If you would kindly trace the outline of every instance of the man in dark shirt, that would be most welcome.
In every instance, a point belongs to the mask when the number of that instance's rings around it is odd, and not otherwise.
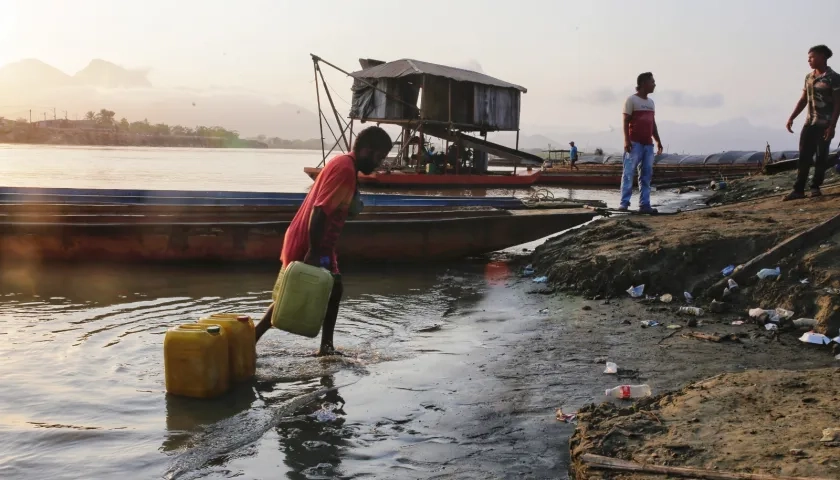
[[[808,55],[808,62],[812,70],[806,77],[802,94],[786,126],[787,130],[793,134],[792,126],[794,119],[807,107],[807,116],[800,135],[800,141],[797,179],[792,192],[784,197],[783,201],[805,198],[804,191],[812,162],[814,163],[814,173],[811,183],[811,197],[821,196],[820,188],[823,182],[828,165],[828,153],[840,112],[840,75],[827,66],[827,62],[833,53],[825,44],[810,48]],[[816,162],[812,160],[816,154]]]

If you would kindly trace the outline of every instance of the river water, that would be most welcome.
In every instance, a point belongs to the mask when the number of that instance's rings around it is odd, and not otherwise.
[[[214,312],[241,312],[260,318],[268,304],[277,266],[268,264],[263,270],[105,266],[88,267],[5,268],[0,271],[0,423],[0,477],[68,479],[157,478],[443,478],[447,472],[461,472],[451,478],[487,477],[487,469],[460,469],[479,448],[465,432],[479,428],[472,420],[477,396],[493,395],[501,386],[482,369],[465,370],[467,363],[504,350],[518,325],[532,317],[520,300],[512,301],[504,286],[511,276],[505,263],[489,259],[462,263],[413,267],[376,266],[345,271],[345,292],[336,333],[336,344],[349,355],[341,359],[318,359],[313,356],[318,341],[271,330],[258,345],[258,376],[216,400],[196,401],[166,396],[164,388],[162,344],[166,329]],[[301,168],[318,163],[320,152],[302,151],[0,146],[0,186],[17,186],[272,191],[305,191],[311,182]],[[556,196],[605,199],[614,207],[617,191],[551,189]],[[491,190],[466,192],[421,192],[474,195],[529,195],[532,191]],[[310,402],[308,394],[330,387],[340,387]],[[670,201],[673,195],[657,191],[655,201]]]

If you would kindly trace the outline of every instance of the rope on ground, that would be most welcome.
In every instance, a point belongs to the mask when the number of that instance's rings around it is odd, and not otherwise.
[[[535,206],[541,202],[546,201],[551,201],[555,200],[554,194],[548,189],[541,188],[533,190],[530,195],[521,201],[525,204],[525,205],[531,207]]]

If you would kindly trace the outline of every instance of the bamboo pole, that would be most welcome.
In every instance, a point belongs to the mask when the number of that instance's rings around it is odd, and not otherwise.
[[[313,63],[316,91],[316,98],[318,103],[319,117],[319,125],[321,142],[322,154],[322,161],[319,163],[318,168],[325,164],[326,160],[326,156],[324,144],[323,128],[322,117],[323,115],[320,102],[320,89],[318,83],[318,74],[317,59]]]
[[[342,121],[335,106],[325,79],[321,70],[317,67],[316,63],[316,69],[320,76],[329,102],[331,106],[338,125],[338,129],[342,129],[342,138],[345,144],[347,152],[351,151],[350,150],[350,145],[343,133],[345,131],[341,128],[345,125]]]
[[[586,464],[594,468],[603,470],[648,473],[677,476],[688,478],[715,480],[830,480],[825,478],[778,476],[763,474],[739,473],[681,467],[677,467],[643,464],[592,454],[584,454],[580,459]]]

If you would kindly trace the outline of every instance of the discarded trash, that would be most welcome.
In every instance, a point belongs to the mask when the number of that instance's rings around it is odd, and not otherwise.
[[[723,276],[727,276],[731,275],[734,271],[735,270],[735,266],[733,265],[728,265],[728,266],[724,268],[721,272]]]
[[[798,327],[806,327],[811,328],[816,327],[817,323],[815,319],[807,318],[800,318],[792,321],[793,324]]]
[[[680,307],[679,312],[679,313],[684,314],[696,316],[701,316],[705,313],[704,312],[701,308],[695,307],[687,307],[683,306],[685,307]]]
[[[642,329],[643,328],[660,326],[661,324],[658,322],[653,320],[646,320],[641,322]]]
[[[604,371],[605,374],[617,374],[618,368],[617,364],[612,362],[606,362],[606,367]]]
[[[715,300],[713,300],[709,306],[709,310],[714,313],[722,313],[727,309],[728,305],[726,303]]]
[[[774,323],[766,323],[765,326],[766,330],[771,331],[777,330],[778,329],[778,325]]]
[[[728,288],[731,290],[729,291],[733,291],[739,288],[739,286],[734,280],[730,278],[728,281]]]
[[[808,279],[801,279],[800,282],[801,284],[806,285],[810,283]]]
[[[646,384],[641,385],[621,385],[605,391],[606,396],[620,399],[639,398],[651,396],[651,388]]]
[[[548,279],[549,278],[545,276],[541,276],[533,279],[533,282],[536,283],[547,283]]]
[[[794,314],[794,312],[780,307],[775,309],[775,312],[781,320],[786,320],[792,318]]]
[[[673,296],[670,294],[665,294],[660,297],[660,301],[663,303],[671,303],[673,300]]]
[[[826,288],[825,291],[826,293],[834,295],[840,294],[840,289],[834,288]]]
[[[822,437],[819,442],[840,442],[840,428],[827,428],[822,431]]]
[[[530,276],[534,274],[535,272],[533,266],[530,264],[526,266],[523,271],[523,276]]]
[[[724,289],[723,294],[723,298],[727,298],[731,295],[731,291],[728,287]]]
[[[799,340],[803,342],[821,345],[825,345],[830,343],[831,339],[822,334],[811,332],[809,332],[802,335]]]
[[[740,326],[745,324],[745,322],[740,320],[736,321],[734,321],[730,324],[737,326]]]
[[[338,417],[333,411],[331,407],[325,406],[311,415],[318,421],[324,423],[335,421]]]
[[[573,414],[569,414],[563,413],[562,409],[557,409],[556,414],[556,418],[558,421],[562,421],[566,423],[572,423],[576,418],[576,414],[572,413]]]
[[[669,325],[665,328],[672,330],[678,330],[683,328],[681,325],[677,324],[673,324]]]
[[[756,319],[756,321],[760,323],[764,323],[768,321],[774,323],[779,323],[781,319],[779,313],[775,310],[766,310],[758,308],[753,308],[755,309],[750,309],[748,313],[750,317]]]
[[[777,277],[781,275],[781,271],[779,267],[774,268],[776,269],[771,269],[767,268],[760,270],[757,274],[758,279],[773,278]]]
[[[646,285],[642,284],[640,285],[635,287],[631,286],[627,291],[630,295],[633,298],[637,298],[642,297],[644,290],[645,286]]]
[[[689,303],[689,304],[693,302],[693,296],[688,292],[684,292],[684,296],[687,303]]]

